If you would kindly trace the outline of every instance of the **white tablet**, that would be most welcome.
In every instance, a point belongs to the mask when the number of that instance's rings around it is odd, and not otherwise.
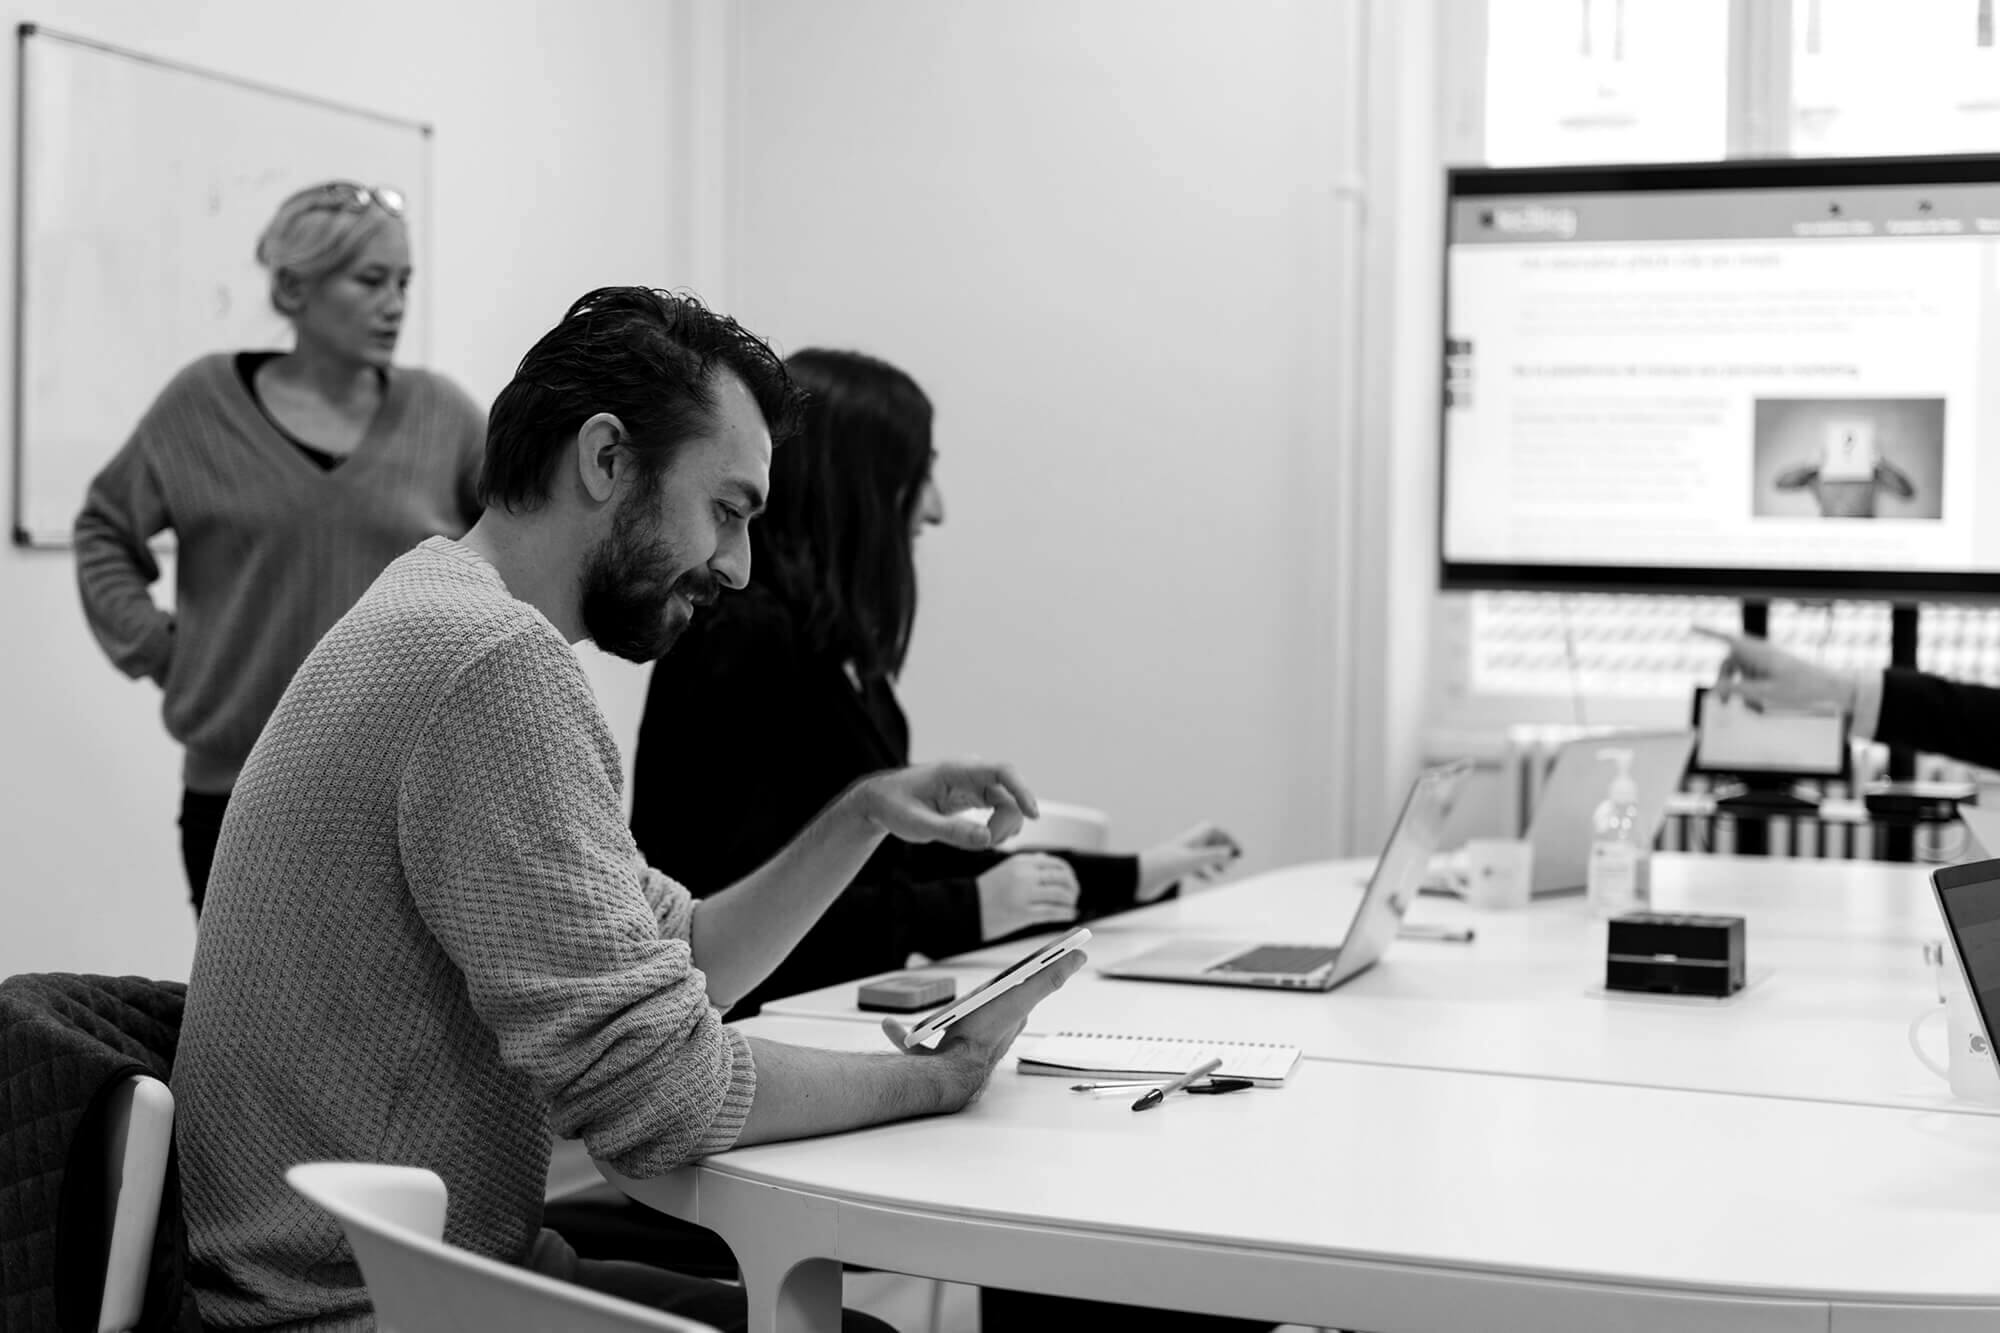
[[[966,996],[926,1017],[909,1031],[906,1046],[936,1047],[949,1027],[1080,947],[1092,937],[1088,927],[1080,927],[1061,938],[1045,945],[1018,961]]]

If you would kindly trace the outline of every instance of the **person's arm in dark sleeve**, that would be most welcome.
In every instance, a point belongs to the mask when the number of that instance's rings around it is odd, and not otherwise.
[[[1107,854],[1054,848],[1045,850],[1069,864],[1078,876],[1080,920],[1125,911],[1137,906],[1140,861],[1135,854]],[[929,879],[959,878],[972,885],[980,875],[1006,858],[1005,853],[972,852],[939,844],[895,849],[902,854],[904,873]],[[936,956],[932,950],[919,945],[919,951]],[[973,891],[976,912],[976,886]]]
[[[807,791],[802,785],[799,748],[813,744],[811,721],[798,706],[798,668],[789,627],[763,607],[728,607],[690,633],[653,667],[634,756],[631,830],[646,860],[701,897],[725,889],[776,855],[839,790]]]
[[[971,878],[912,882],[870,864],[810,928],[782,963],[731,1014],[732,1018],[745,1016],[772,999],[902,968],[912,952],[937,959],[976,948],[982,943],[977,890]]]
[[[843,897],[878,921],[894,917],[900,921],[902,955],[915,951],[936,959],[977,948],[983,941],[976,877],[1006,858],[1001,853],[957,848],[938,843],[914,844],[891,841],[880,847]]]
[[[1086,920],[1128,910],[1138,905],[1136,899],[1139,880],[1139,858],[1133,854],[1109,854],[1056,850],[1054,854],[1070,864],[1077,876],[1079,891],[1079,919]],[[1161,898],[1174,896],[1177,890],[1170,887]]]
[[[1883,673],[1880,711],[1873,738],[1890,745],[1939,754],[1984,767],[2000,767],[2000,688],[1948,680],[1931,674],[1905,668],[1890,668]]]

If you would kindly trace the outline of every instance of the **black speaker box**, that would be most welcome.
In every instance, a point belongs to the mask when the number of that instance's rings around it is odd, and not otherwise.
[[[1605,986],[1612,990],[1727,997],[1745,985],[1745,920],[1737,916],[1713,916],[1645,912],[1619,916],[1609,921]]]

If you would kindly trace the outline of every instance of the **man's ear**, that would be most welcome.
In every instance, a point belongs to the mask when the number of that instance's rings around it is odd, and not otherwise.
[[[610,413],[598,413],[587,419],[578,430],[575,451],[575,460],[581,485],[593,500],[601,504],[611,499],[622,471],[632,466],[632,457],[621,448],[627,436],[619,418]]]

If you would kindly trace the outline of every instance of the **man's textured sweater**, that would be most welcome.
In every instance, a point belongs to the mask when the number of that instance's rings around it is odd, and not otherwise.
[[[336,1224],[284,1185],[284,1169],[305,1160],[362,1160],[428,1166],[448,1184],[447,1240],[505,1261],[520,1261],[537,1233],[552,1133],[578,1138],[629,1175],[651,1175],[732,1145],[747,1116],[756,1081],[747,1043],[718,1019],[687,945],[694,908],[685,890],[645,864],[624,825],[619,754],[570,644],[467,546],[435,537],[395,562],[306,659],[249,758],[223,827],[196,952],[173,1083],[194,1282],[205,1321],[219,1327],[371,1328],[366,1292]]]

